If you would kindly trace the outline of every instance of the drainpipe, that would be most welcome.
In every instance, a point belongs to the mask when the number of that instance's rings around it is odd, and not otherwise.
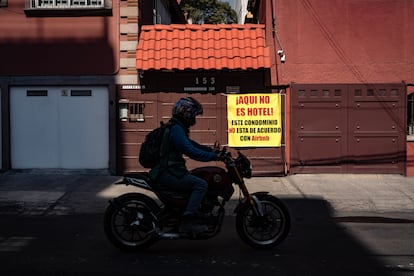
[[[279,49],[277,52],[278,56],[279,55],[281,62],[282,63],[284,63],[286,61],[286,57],[284,51],[284,49],[281,43],[279,36],[277,32],[276,23],[276,6],[274,3],[275,0],[270,0],[271,5],[272,19],[272,32],[275,43],[275,47],[276,45],[280,48]]]
[[[156,25],[157,23],[157,0],[154,0],[153,3],[153,24]]]
[[[276,71],[277,85],[280,92],[279,92],[284,98],[283,102],[284,104],[283,108],[284,112],[283,125],[283,135],[284,143],[281,145],[283,149],[281,150],[282,158],[284,165],[284,175],[287,175],[289,170],[287,156],[288,158],[288,148],[287,143],[288,145],[289,136],[286,131],[287,125],[287,116],[286,118],[287,110],[287,97],[285,89],[289,86],[282,86],[280,83],[279,74],[279,70],[277,61],[275,65],[276,67]],[[272,19],[271,17],[272,30],[272,34],[274,47],[275,51],[277,48],[277,54],[279,57],[282,64],[286,62],[286,55],[277,31],[276,16],[276,7],[275,0],[270,0]]]

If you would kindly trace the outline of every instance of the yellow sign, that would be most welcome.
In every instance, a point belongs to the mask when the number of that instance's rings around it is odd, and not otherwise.
[[[280,94],[237,94],[227,96],[228,120],[228,145],[231,147],[281,147],[282,132],[281,111],[281,98]]]

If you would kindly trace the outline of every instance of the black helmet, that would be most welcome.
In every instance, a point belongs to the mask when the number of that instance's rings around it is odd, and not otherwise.
[[[203,114],[203,110],[202,106],[198,101],[191,97],[186,97],[178,100],[175,104],[172,110],[172,116],[178,119],[182,122],[187,126],[192,126],[194,125],[196,120],[195,119],[197,115],[199,115]]]

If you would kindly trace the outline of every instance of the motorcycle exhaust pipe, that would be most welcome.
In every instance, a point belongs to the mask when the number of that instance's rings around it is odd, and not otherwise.
[[[181,237],[180,234],[176,233],[159,233],[159,237],[163,239],[167,239],[172,240],[177,239]]]

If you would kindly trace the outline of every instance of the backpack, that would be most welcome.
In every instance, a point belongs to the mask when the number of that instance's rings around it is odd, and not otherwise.
[[[164,137],[169,135],[170,128],[173,124],[169,122],[165,124],[162,122],[160,122],[160,127],[153,130],[147,134],[144,141],[141,146],[139,154],[139,163],[145,168],[152,168],[160,162],[166,151],[162,149],[163,139]]]

